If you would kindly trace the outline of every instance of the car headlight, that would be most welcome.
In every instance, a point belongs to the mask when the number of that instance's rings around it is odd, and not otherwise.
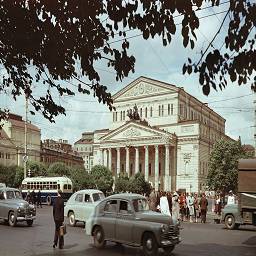
[[[20,214],[21,211],[21,208],[19,206],[17,210]]]
[[[168,225],[163,224],[161,227],[161,231],[164,233],[167,233],[169,229]]]

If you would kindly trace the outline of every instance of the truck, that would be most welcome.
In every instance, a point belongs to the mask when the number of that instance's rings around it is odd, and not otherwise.
[[[252,225],[256,226],[256,157],[251,159],[240,159],[238,163],[238,202],[235,204],[227,204],[222,211],[221,215],[221,219],[227,229],[237,229],[241,225]]]

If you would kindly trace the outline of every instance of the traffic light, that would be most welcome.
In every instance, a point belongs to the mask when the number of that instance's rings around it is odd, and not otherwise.
[[[31,170],[29,168],[28,173],[29,178],[31,175]]]

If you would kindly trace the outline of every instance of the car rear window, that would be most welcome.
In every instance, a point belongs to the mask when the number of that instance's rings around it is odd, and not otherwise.
[[[94,193],[93,195],[92,193],[93,200],[94,202],[104,199],[105,197],[103,193]]]

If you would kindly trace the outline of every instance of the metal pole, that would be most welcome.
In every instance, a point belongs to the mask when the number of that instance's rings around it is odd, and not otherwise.
[[[26,178],[27,166],[27,123],[28,107],[28,102],[27,95],[25,92],[25,137],[24,146],[25,152],[23,160],[24,160],[24,179]]]

